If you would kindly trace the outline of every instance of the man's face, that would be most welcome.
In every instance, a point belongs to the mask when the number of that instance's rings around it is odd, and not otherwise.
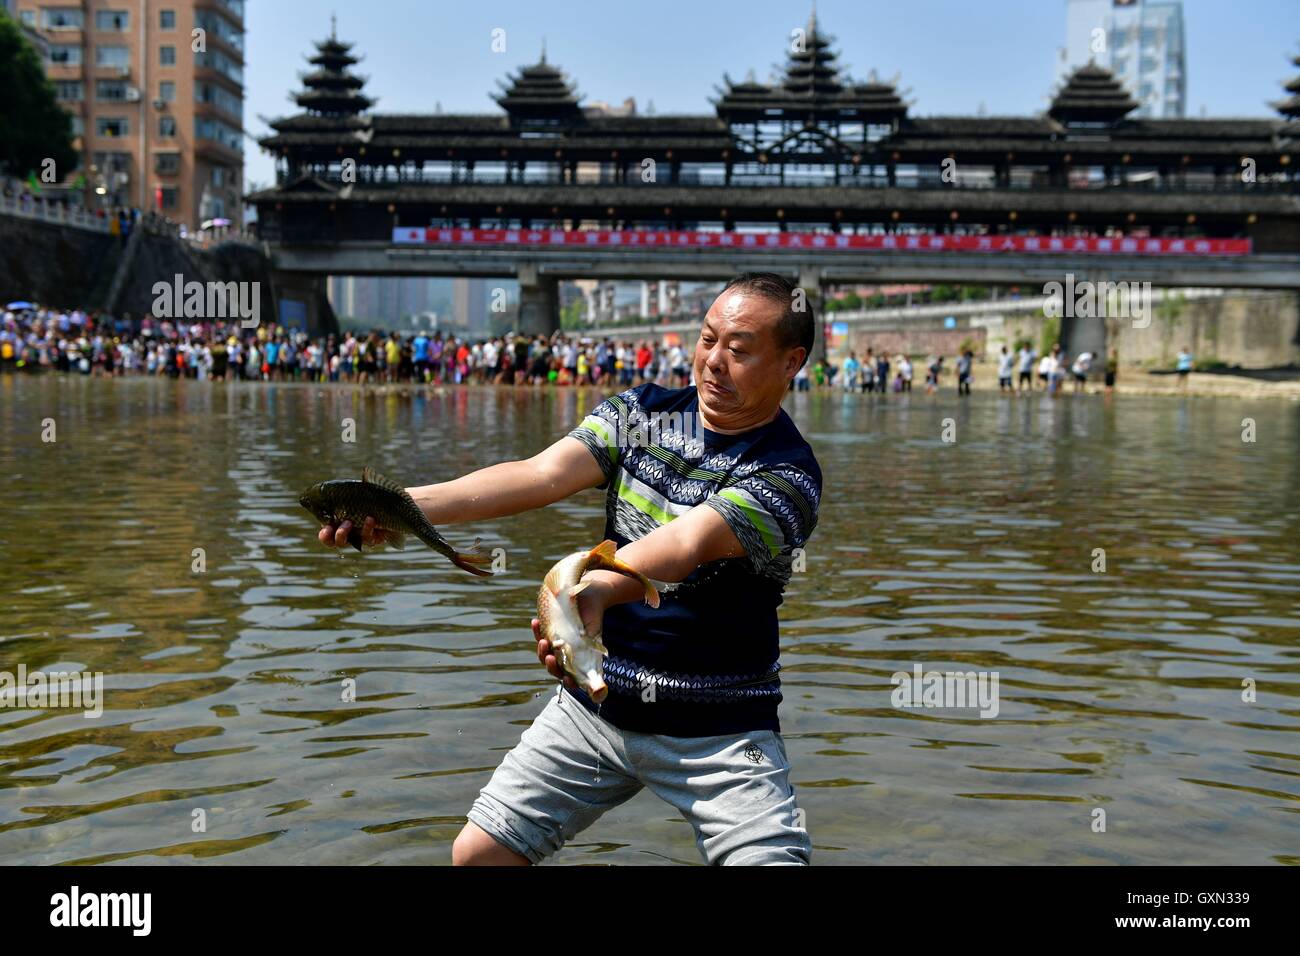
[[[763,423],[774,415],[804,357],[804,348],[783,349],[779,346],[776,335],[777,322],[783,311],[781,305],[760,297],[728,290],[717,298],[706,315],[694,350],[693,367],[699,403],[711,426],[717,429],[740,429]]]

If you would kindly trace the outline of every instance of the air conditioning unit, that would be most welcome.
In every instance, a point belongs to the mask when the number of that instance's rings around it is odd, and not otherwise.
[[[139,88],[133,86],[129,86],[125,88],[124,100],[130,102],[138,102],[141,98],[141,92]]]

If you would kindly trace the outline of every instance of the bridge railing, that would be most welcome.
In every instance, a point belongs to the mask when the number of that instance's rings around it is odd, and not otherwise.
[[[108,218],[100,218],[80,208],[57,202],[52,202],[23,193],[15,196],[0,196],[0,214],[38,221],[52,223],[106,234],[109,230]]]
[[[374,187],[424,185],[565,186],[621,186],[651,189],[665,186],[703,188],[855,188],[950,189],[969,191],[1059,192],[1064,191],[1156,193],[1238,194],[1257,193],[1283,194],[1300,192],[1300,181],[1267,180],[1245,183],[1234,177],[1213,178],[1194,174],[1167,179],[1132,179],[1125,182],[1073,179],[1066,184],[1047,184],[1029,176],[1013,175],[1009,183],[1000,183],[988,176],[958,173],[954,182],[946,182],[937,175],[898,175],[893,183],[879,174],[843,174],[837,179],[829,175],[788,174],[784,178],[777,174],[733,174],[729,182],[721,171],[687,171],[674,180],[667,175],[646,183],[634,172],[624,181],[608,174],[579,175],[576,180],[568,180],[559,172],[531,173],[507,181],[503,173],[490,172],[473,174],[440,170],[385,169],[362,168],[354,179],[344,183],[341,173],[318,176],[326,184]],[[283,170],[277,174],[277,184],[282,185],[292,178]]]

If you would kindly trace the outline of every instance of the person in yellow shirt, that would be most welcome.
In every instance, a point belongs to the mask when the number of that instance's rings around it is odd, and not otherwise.
[[[385,342],[386,373],[385,377],[388,382],[396,382],[400,365],[400,345],[395,331]]]
[[[589,373],[589,360],[585,349],[580,349],[577,360],[577,384],[584,384],[588,383]]]

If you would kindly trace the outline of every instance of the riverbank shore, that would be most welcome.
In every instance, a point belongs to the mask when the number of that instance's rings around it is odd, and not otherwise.
[[[1141,368],[1120,368],[1116,378],[1115,392],[1122,395],[1261,398],[1300,401],[1300,375],[1293,379],[1269,380],[1234,374],[1191,372],[1182,388],[1177,374],[1154,374]],[[973,391],[994,392],[998,390],[996,370],[991,367],[984,369],[976,366]],[[1090,394],[1104,394],[1104,374],[1090,375],[1085,391]],[[1073,393],[1073,378],[1067,377],[1060,387],[1065,394]],[[944,389],[955,389],[955,379],[949,374]],[[1044,392],[1035,378],[1036,391],[1040,394]]]
[[[1228,397],[1300,401],[1300,379],[1267,380],[1222,373],[1191,373],[1185,387],[1180,388],[1178,376],[1173,374],[1152,374],[1144,369],[1120,369],[1114,392],[1123,395],[1141,395],[1183,397]],[[254,383],[260,386],[266,385],[358,390],[370,394],[403,393],[422,391],[443,395],[462,390],[473,391],[509,389],[545,391],[579,390],[608,394],[622,391],[629,386],[584,384],[559,386],[551,384],[509,386],[474,383],[462,385],[455,384],[318,382],[280,380]],[[998,389],[996,370],[991,366],[983,368],[976,366],[971,390],[982,393],[996,393]],[[1104,394],[1104,381],[1101,375],[1091,376],[1084,390],[1088,394]],[[946,371],[940,393],[948,393],[956,390],[955,374]],[[915,379],[912,395],[925,395],[924,381]],[[6,372],[1,378],[25,379],[30,373]],[[40,376],[55,375],[77,381],[81,376],[41,371]],[[1067,379],[1062,386],[1063,395],[1073,394],[1073,380]],[[144,381],[146,376],[113,377],[112,381]],[[235,383],[208,379],[204,384],[225,385]],[[1044,394],[1044,390],[1036,380],[1034,394]],[[838,387],[823,388],[824,393],[841,392]]]

